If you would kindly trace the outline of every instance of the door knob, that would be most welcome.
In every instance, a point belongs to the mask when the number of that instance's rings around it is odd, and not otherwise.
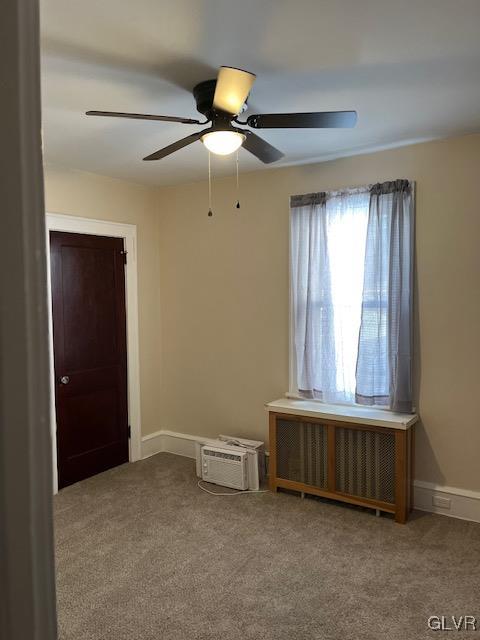
[[[69,383],[70,379],[69,376],[62,376],[60,379],[60,383],[65,385]]]

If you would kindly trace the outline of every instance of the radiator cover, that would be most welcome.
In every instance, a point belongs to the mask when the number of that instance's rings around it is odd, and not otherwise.
[[[316,420],[310,417],[277,414],[272,412],[270,416],[270,465],[269,484],[271,489],[285,488],[370,507],[395,514],[397,522],[405,522],[412,503],[413,428],[401,430],[379,426],[340,422],[326,419]]]

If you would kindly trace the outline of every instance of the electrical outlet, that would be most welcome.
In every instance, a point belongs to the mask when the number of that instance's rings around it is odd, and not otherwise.
[[[432,495],[432,504],[437,507],[444,509],[450,509],[451,505],[451,499],[443,496],[438,495],[434,495],[433,497]]]

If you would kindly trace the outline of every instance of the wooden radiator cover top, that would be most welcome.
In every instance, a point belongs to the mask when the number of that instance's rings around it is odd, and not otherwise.
[[[406,430],[418,421],[418,414],[397,413],[381,409],[349,405],[338,405],[298,399],[282,398],[266,404],[266,409],[270,412],[332,420],[340,422],[370,425],[402,430]]]

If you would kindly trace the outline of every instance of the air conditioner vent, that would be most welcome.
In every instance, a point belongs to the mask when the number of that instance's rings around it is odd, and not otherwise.
[[[220,458],[226,460],[231,460],[240,462],[242,459],[240,456],[226,452],[221,451],[217,451],[211,450],[204,448],[204,455]]]

